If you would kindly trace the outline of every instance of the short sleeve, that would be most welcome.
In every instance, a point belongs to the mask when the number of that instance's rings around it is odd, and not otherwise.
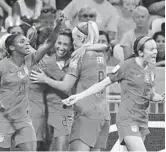
[[[121,64],[117,64],[119,65],[115,66],[111,72],[112,73],[108,73],[107,75],[110,79],[112,83],[122,81],[120,80],[124,79],[124,77],[125,71],[124,73],[125,69],[124,66]]]
[[[73,75],[74,76],[78,78],[80,74],[81,68],[81,60],[79,59],[80,60],[76,59],[74,60],[70,60],[69,68],[67,74]]]

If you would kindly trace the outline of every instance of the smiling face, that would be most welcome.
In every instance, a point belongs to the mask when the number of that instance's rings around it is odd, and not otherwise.
[[[19,53],[21,55],[25,56],[31,53],[31,47],[29,43],[29,41],[26,37],[22,35],[18,35],[15,39],[13,43],[10,47],[11,50],[13,51],[17,51],[17,53]]]
[[[150,40],[146,42],[145,41],[144,47],[144,51],[142,52],[143,54],[143,59],[144,61],[152,64],[156,63],[157,51],[157,46],[155,41],[154,40]]]
[[[71,49],[71,44],[72,46],[71,41],[71,40],[68,36],[64,35],[59,35],[55,44],[56,53],[57,57],[62,58],[67,54],[69,53]]]

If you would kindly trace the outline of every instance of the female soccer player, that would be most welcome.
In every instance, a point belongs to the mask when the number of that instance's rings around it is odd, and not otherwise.
[[[47,52],[49,49],[55,42],[57,36],[56,34],[60,27],[63,17],[61,14],[57,22],[57,26],[51,36],[47,40],[35,53],[31,53],[31,47],[28,40],[25,36],[16,34],[8,36],[5,42],[5,45],[9,55],[9,58],[3,59],[0,63],[0,78],[1,82],[0,87],[0,150],[4,151],[5,150],[10,150],[11,145],[14,140],[14,145],[19,147],[23,151],[36,151],[36,136],[31,121],[28,116],[27,112],[28,102],[28,92],[29,76],[32,66],[38,62]]]
[[[150,101],[160,101],[164,100],[164,97],[156,93],[154,88],[155,72],[153,66],[156,62],[157,51],[157,47],[155,42],[152,38],[148,37],[141,37],[137,38],[134,44],[134,50],[136,57],[131,58],[118,65],[113,69],[111,73],[108,74],[107,78],[96,84],[92,86],[85,91],[81,93],[74,95],[63,101],[65,103],[68,105],[77,104],[75,105],[81,104],[81,101],[85,99],[89,96],[91,96],[100,92],[108,86],[115,82],[120,82],[122,91],[121,103],[117,114],[116,123],[121,144],[126,146],[129,151],[146,151],[146,149],[143,142],[146,136],[149,132],[148,127],[148,110],[147,110]]]
[[[53,133],[52,138],[53,136],[52,142],[50,146],[50,151],[67,151],[68,149],[68,143],[69,139],[68,135],[70,134],[72,122],[72,116],[73,114],[71,106],[65,109],[64,110],[62,101],[61,100],[68,96],[68,93],[55,89],[49,86],[47,86],[44,91],[48,108],[48,125],[53,129]],[[54,46],[55,50],[55,54],[43,61],[40,66],[47,75],[48,76],[54,79],[59,81],[63,79],[67,71],[69,64],[71,54],[73,51],[73,43],[72,34],[70,29],[64,29],[59,32],[57,39]]]
[[[79,49],[85,52],[86,46],[90,46],[92,51],[86,52],[83,57],[79,60],[71,60],[69,65],[69,69],[63,80],[64,81],[56,81],[48,77],[43,73],[38,73],[33,71],[31,75],[31,79],[35,82],[42,82],[46,83],[52,87],[66,92],[70,91],[76,82],[76,93],[80,92],[88,88],[92,85],[104,79],[106,72],[106,64],[104,58],[104,54],[100,52],[100,53],[93,51],[93,47],[98,41],[99,33],[95,22],[90,21],[87,23],[80,23],[78,26],[74,28],[73,32],[73,36],[75,49]],[[105,149],[109,130],[109,113],[108,108],[105,101],[105,91],[104,91],[97,94],[82,100],[80,104],[77,104],[74,108],[74,114],[75,112],[74,121],[72,127],[70,139],[70,151],[85,151]],[[104,102],[100,103],[101,99]]]

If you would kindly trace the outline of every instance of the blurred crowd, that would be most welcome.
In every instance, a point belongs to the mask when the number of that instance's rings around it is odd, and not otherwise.
[[[158,48],[157,65],[159,66],[163,66],[163,63],[161,61],[165,60],[165,0],[107,0],[109,1],[103,0],[62,0],[36,0],[32,1],[28,0],[1,0],[0,5],[0,14],[1,36],[5,33],[21,33],[27,36],[30,40],[33,47],[37,47],[38,40],[40,31],[43,27],[47,27],[52,28],[56,25],[55,21],[57,16],[60,11],[63,11],[66,19],[65,21],[64,28],[69,28],[72,30],[78,23],[87,21],[91,20],[96,22],[100,31],[100,42],[108,45],[109,47],[105,53],[107,60],[108,66],[114,66],[121,61],[127,58],[133,54],[133,43],[138,37],[147,35],[153,37],[157,43]],[[1,50],[0,58],[2,59],[5,54],[4,51]]]

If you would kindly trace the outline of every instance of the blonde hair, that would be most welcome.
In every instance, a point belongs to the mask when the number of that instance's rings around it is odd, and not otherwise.
[[[99,31],[96,23],[92,21],[87,21],[89,22],[83,22],[79,24],[78,25],[78,26],[73,29],[72,34],[73,35],[78,34],[83,37],[87,37],[87,43],[82,45],[87,46],[97,43],[99,38]],[[83,29],[86,25],[88,27],[85,29],[84,30],[84,32],[82,31],[82,27]],[[88,34],[86,36],[85,32]],[[86,31],[85,31],[86,30],[88,30]]]
[[[133,17],[134,17],[139,14],[142,13],[143,13],[148,17],[149,16],[149,12],[147,8],[143,6],[140,6],[136,7],[133,11]]]

